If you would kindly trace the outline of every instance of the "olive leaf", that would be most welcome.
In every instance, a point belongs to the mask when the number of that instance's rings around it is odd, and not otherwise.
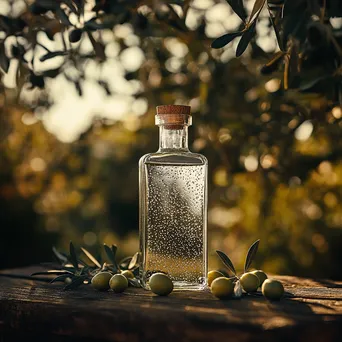
[[[105,244],[104,243],[104,248],[107,256],[109,260],[112,264],[116,263],[115,257],[116,251],[116,245],[115,248],[113,244],[112,248],[110,248],[110,247]],[[113,248],[114,247],[114,250]]]
[[[91,271],[98,271],[98,269],[96,269],[94,270],[94,266],[90,266],[86,265],[85,266],[81,268],[81,270],[80,275],[87,274],[85,275],[90,275],[88,274],[92,272]]]
[[[285,0],[284,3],[282,13],[282,17],[286,17],[297,11],[299,6],[303,5],[304,3],[306,6],[306,0],[295,0],[297,1],[289,0]]]
[[[84,27],[87,29],[92,31],[104,29],[105,27],[103,22],[97,22],[96,19],[97,18],[93,18],[84,23]]]
[[[299,87],[300,91],[308,91],[315,87],[318,84],[322,81],[323,81],[330,78],[330,77],[325,75],[325,76],[316,77],[316,78],[308,80],[301,80]]]
[[[112,245],[111,248],[105,244],[104,245],[105,252],[109,260],[113,266],[113,272],[117,272],[121,269],[116,261],[116,257],[117,247],[116,245]]]
[[[138,265],[139,261],[139,259],[140,253],[138,252],[136,252],[130,261],[129,266],[128,264],[128,269],[130,270],[134,268]]]
[[[31,274],[31,276],[42,275],[73,275],[73,273],[69,271],[65,270],[50,270],[48,271],[36,272]]]
[[[98,84],[103,88],[108,96],[111,95],[111,91],[109,85],[106,81],[100,80],[98,80]]]
[[[76,90],[79,96],[82,96],[83,94],[82,85],[81,87],[81,82],[77,80],[73,82]]]
[[[66,274],[58,276],[50,281],[50,283],[59,282],[64,282],[65,280],[66,279],[71,277],[70,275]]]
[[[247,253],[244,269],[245,274],[248,270],[257,252],[260,240],[259,239],[253,243],[250,247]]]
[[[59,270],[51,270],[45,271],[49,274],[59,274],[57,273],[61,274],[64,273],[73,274],[71,271],[63,269]]]
[[[232,41],[237,37],[242,35],[244,33],[240,32],[235,32],[233,33],[228,33],[214,40],[211,45],[212,48],[217,49],[221,48],[226,45]]]
[[[4,44],[1,44],[0,47],[0,66],[2,70],[6,73],[8,72],[10,63],[9,58],[6,56]]]
[[[53,69],[44,71],[42,75],[45,77],[52,78],[54,78],[58,76],[60,72],[60,68],[55,68],[57,69]]]
[[[229,258],[224,252],[220,251],[217,250],[216,252],[222,261],[231,271],[234,275],[236,275],[236,271],[233,264]]]
[[[184,18],[180,18],[178,14],[170,4],[167,4],[171,14],[169,15],[168,20],[168,24],[177,30],[181,31],[182,32],[187,32],[188,30],[186,24],[185,26],[185,22]]]
[[[307,25],[310,21],[311,15],[307,10],[304,4],[298,8],[290,15],[284,16],[282,22],[284,23],[282,24],[283,30],[282,34],[283,40],[283,46],[286,47],[290,37],[294,37],[300,41],[300,42],[304,42],[307,36]]]
[[[280,23],[280,19],[281,13],[279,10],[274,16],[271,12],[270,8],[268,6],[269,17],[275,33],[278,45],[281,51],[283,51],[285,50],[283,42],[283,39],[281,38],[280,31],[281,30]]]
[[[130,256],[128,257],[126,257],[121,260],[120,259],[119,265],[121,269],[128,269],[128,267],[132,259],[132,257]]]
[[[68,26],[72,26],[72,25],[68,17],[64,11],[60,8],[59,7],[56,11],[56,15],[59,19],[63,25]]]
[[[74,3],[72,2],[74,1],[68,0],[63,0],[63,1],[68,7],[72,13],[77,14],[78,14],[78,10]]]
[[[256,20],[259,15],[265,4],[266,0],[256,0],[254,4],[253,8],[248,21],[249,24],[255,20]]]
[[[112,251],[105,243],[104,245],[104,249],[108,258],[111,263],[113,263],[115,259],[114,258]]]
[[[116,257],[117,247],[116,245],[112,244],[111,249],[114,256],[115,257]]]
[[[64,51],[55,51],[51,52],[51,51],[47,53],[40,58],[40,61],[43,62],[49,59],[53,58],[57,56],[64,56],[68,54],[68,52]]]
[[[47,10],[49,10],[53,11],[57,9],[59,7],[57,2],[54,0],[38,0],[35,2],[35,6],[36,5]]]
[[[106,57],[104,49],[104,46],[100,43],[96,41],[90,31],[87,31],[88,36],[91,43],[93,47],[97,57],[101,60],[105,60]]]
[[[84,283],[84,282],[87,278],[87,276],[77,276],[79,277],[74,277],[71,283],[67,285],[62,289],[65,290],[69,290],[74,289],[78,287]]]
[[[99,262],[89,251],[82,247],[81,248],[81,249],[86,256],[98,267],[101,268],[101,264]]]
[[[54,255],[58,261],[62,264],[66,264],[68,260],[66,256],[58,251],[54,246],[52,249]]]
[[[70,240],[70,244],[69,248],[70,252],[69,260],[76,270],[80,269],[79,268],[78,261],[75,250],[73,243]]]
[[[0,15],[0,27],[1,31],[5,31],[8,35],[13,35],[17,33],[20,33],[25,28],[27,24],[23,19],[19,18],[14,18],[8,17],[4,15]]]
[[[243,34],[240,40],[236,50],[236,57],[237,57],[241,56],[246,49],[250,41],[254,36],[256,32],[255,29],[256,25],[256,21],[254,21],[250,26]]]
[[[245,9],[243,5],[243,1],[241,0],[226,0],[236,14],[237,14],[244,22],[247,16]]]

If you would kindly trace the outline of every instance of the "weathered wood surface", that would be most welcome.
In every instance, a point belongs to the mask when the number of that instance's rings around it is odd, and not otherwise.
[[[70,341],[100,339],[104,341],[201,341],[333,341],[342,341],[342,283],[324,280],[313,280],[284,276],[276,278],[282,280],[288,293],[287,297],[278,302],[270,302],[259,296],[247,296],[239,300],[219,301],[208,292],[174,292],[168,297],[157,297],[145,290],[131,288],[122,294],[96,292],[88,285],[72,291],[62,291],[62,285],[19,279],[0,276],[0,341],[14,340],[45,340],[53,341],[66,340]],[[38,268],[4,271],[0,273],[24,274],[29,275]]]

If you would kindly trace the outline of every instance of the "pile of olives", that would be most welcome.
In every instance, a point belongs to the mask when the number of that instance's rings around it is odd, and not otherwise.
[[[116,293],[120,293],[124,292],[127,288],[129,284],[127,279],[133,279],[134,275],[131,271],[127,270],[122,272],[121,274],[113,274],[105,271],[97,273],[92,279],[91,282],[92,286],[97,290],[102,291],[106,291],[112,289]]]
[[[220,271],[210,271],[208,274],[208,283],[214,296],[221,299],[233,298],[235,285],[234,280],[238,279],[243,290],[247,293],[252,293],[261,288],[262,293],[268,300],[278,300],[284,295],[284,288],[280,281],[272,279],[268,279],[266,273],[261,270],[255,270],[255,271],[244,273],[240,278],[234,279],[227,278]],[[110,289],[116,293],[121,293],[125,291],[129,284],[128,279],[134,279],[134,275],[131,271],[127,270],[119,274],[113,274],[105,271],[100,272],[93,277],[91,283],[94,288],[100,291],[106,291]],[[149,285],[152,292],[157,295],[162,296],[168,296],[173,290],[173,282],[165,273],[154,273],[149,280]]]
[[[283,296],[284,292],[284,288],[280,281],[273,279],[268,279],[266,273],[261,270],[255,270],[255,271],[244,273],[239,279],[242,289],[247,293],[251,293],[256,292],[260,287],[262,292],[262,293],[267,299],[272,300],[279,300]],[[234,279],[230,279],[224,276],[221,272],[217,271],[210,271],[208,274],[208,283],[214,296],[221,299],[232,297],[234,293],[234,288],[235,284],[233,282]]]
[[[102,291],[106,291],[110,289],[116,293],[120,293],[125,291],[129,284],[128,279],[134,279],[134,275],[131,271],[127,270],[121,272],[121,274],[113,274],[109,272],[103,271],[98,273],[92,278],[91,283],[93,287],[97,290]],[[161,273],[155,273],[150,277],[149,281],[149,285],[152,292],[160,296],[166,296],[173,291],[173,283],[171,279],[165,274]]]

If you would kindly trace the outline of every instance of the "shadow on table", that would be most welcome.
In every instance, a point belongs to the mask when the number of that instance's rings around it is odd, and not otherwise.
[[[319,279],[315,281],[320,284],[321,284],[326,287],[331,288],[342,288],[342,282],[341,284],[337,284],[330,280],[326,279]]]

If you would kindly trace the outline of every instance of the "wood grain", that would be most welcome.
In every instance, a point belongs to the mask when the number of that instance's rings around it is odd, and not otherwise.
[[[246,296],[239,300],[220,301],[214,298],[209,291],[200,292],[186,291],[173,292],[169,297],[157,297],[142,289],[129,288],[124,294],[115,294],[111,292],[98,292],[87,286],[71,291],[62,291],[62,285],[52,284],[30,280],[0,276],[0,335],[9,339],[21,334],[30,340],[40,335],[56,340],[76,340],[89,341],[97,339],[108,341],[255,341],[338,341],[342,335],[342,283],[325,280],[314,280],[291,277],[276,277],[284,283],[287,294],[285,298],[278,302],[269,302],[259,295]],[[31,268],[3,271],[2,274],[18,274],[26,276],[39,269]]]

